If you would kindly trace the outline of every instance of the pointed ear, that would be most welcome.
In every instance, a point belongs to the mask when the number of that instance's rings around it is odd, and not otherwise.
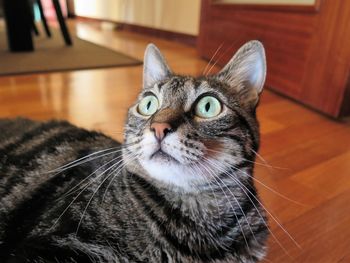
[[[238,92],[244,96],[245,103],[258,103],[258,96],[261,92],[263,88],[265,80],[266,74],[266,61],[264,48],[261,42],[255,40],[247,43],[242,46],[231,59],[221,71],[217,74],[217,78],[227,83],[230,87],[235,88]]]
[[[162,80],[169,76],[171,72],[164,58],[157,47],[153,44],[149,44],[146,49],[144,56],[143,80],[143,88],[151,87],[152,86],[157,82]]]

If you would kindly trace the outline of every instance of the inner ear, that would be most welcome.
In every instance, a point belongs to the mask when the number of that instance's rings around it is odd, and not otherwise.
[[[151,87],[156,83],[164,79],[165,79],[171,75],[171,71],[166,62],[166,61],[161,53],[157,47],[153,44],[149,44],[146,49],[144,56],[143,80],[143,88],[147,88]]]
[[[264,85],[266,74],[266,64],[265,51],[263,46],[261,42],[255,40],[247,43],[242,46],[225,66],[216,76],[220,80],[227,83],[231,87],[239,91],[239,92],[246,93],[246,92],[258,95],[262,90]]]

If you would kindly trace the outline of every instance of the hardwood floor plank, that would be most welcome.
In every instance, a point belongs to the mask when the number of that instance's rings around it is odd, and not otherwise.
[[[329,160],[321,163],[308,169],[306,169],[292,176],[291,179],[309,187],[310,188],[322,193],[324,199],[327,199],[333,197],[342,192],[350,188],[350,151]]]
[[[348,205],[350,201],[350,189],[315,207],[306,213],[299,216],[284,225],[297,241],[302,249],[295,247],[285,233],[280,228],[275,228],[274,232],[277,237],[286,248],[292,257],[287,256],[277,245],[273,244],[273,240],[271,239],[270,253],[268,257],[272,262],[304,262],[331,263],[339,261],[348,254],[348,249],[350,246],[350,227],[349,229],[350,220],[349,216],[350,212],[350,206]]]

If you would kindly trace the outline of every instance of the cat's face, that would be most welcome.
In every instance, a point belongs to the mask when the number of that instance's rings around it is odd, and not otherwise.
[[[258,146],[258,127],[255,117],[255,110],[265,79],[265,58],[263,46],[258,41],[252,41],[243,46],[225,67],[217,75],[197,78],[173,75],[159,51],[154,45],[149,45],[145,54],[144,77],[144,86],[136,102],[129,110],[128,118],[125,130],[125,145],[124,158],[128,167],[140,166],[149,176],[170,185],[178,186],[186,190],[191,190],[214,180],[221,180],[218,175],[226,172],[231,167],[238,167],[252,159]]]

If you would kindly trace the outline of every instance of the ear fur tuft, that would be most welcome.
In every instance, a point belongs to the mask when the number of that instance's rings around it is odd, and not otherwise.
[[[265,80],[266,74],[266,64],[265,51],[262,43],[256,40],[248,42],[242,46],[225,66],[217,75],[219,79],[226,82],[231,86],[244,86],[241,88],[254,89],[259,95],[263,88]]]
[[[153,44],[149,44],[146,49],[145,52],[144,57],[143,80],[143,88],[148,88],[152,86],[157,82],[162,80],[171,75],[171,71],[168,66],[163,56],[157,47]]]

